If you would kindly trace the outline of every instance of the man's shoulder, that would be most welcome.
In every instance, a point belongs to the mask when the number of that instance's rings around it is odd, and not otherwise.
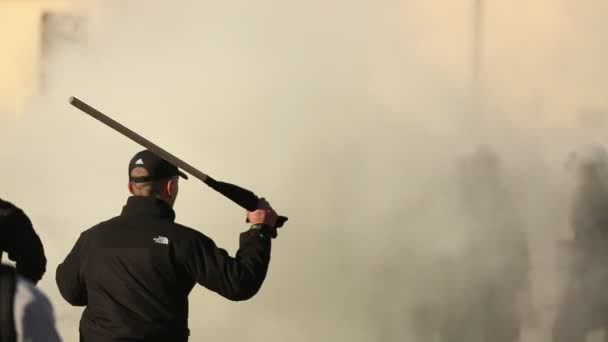
[[[181,240],[187,241],[196,240],[206,240],[211,239],[199,231],[193,228],[174,222],[172,225],[172,229],[175,235]]]
[[[98,223],[87,229],[82,232],[81,235],[85,236],[92,235],[102,232],[107,229],[113,227],[115,227],[118,222],[120,218],[120,216],[116,216]]]

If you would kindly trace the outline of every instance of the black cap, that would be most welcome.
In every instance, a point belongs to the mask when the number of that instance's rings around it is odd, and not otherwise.
[[[188,179],[187,175],[182,172],[175,166],[148,150],[144,150],[137,153],[131,160],[129,164],[129,180],[137,183],[144,182],[156,181],[179,176],[185,179]],[[138,166],[147,170],[149,175],[144,177],[135,177],[131,176],[132,169],[137,168]]]

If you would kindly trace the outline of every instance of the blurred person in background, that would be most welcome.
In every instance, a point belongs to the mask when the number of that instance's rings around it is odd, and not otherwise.
[[[419,297],[412,308],[410,322],[418,341],[435,341],[437,333],[443,342],[515,342],[520,340],[525,299],[529,292],[530,259],[527,239],[520,216],[519,210],[506,183],[502,163],[493,148],[479,147],[475,152],[460,160],[457,166],[456,179],[448,178],[448,183],[434,187],[439,190],[428,192],[434,198],[425,210],[425,214],[439,219],[431,219],[424,242],[432,248],[425,248],[416,259]]]
[[[553,328],[553,342],[582,342],[592,330],[604,329],[605,341],[608,341],[608,293],[606,286],[608,282],[608,154],[603,146],[596,144],[582,145],[570,154],[567,161],[567,168],[574,175],[575,187],[572,199],[570,225],[574,236],[569,243],[569,250],[568,278],[565,291]]]
[[[521,209],[517,205],[516,194],[508,187],[504,165],[494,149],[487,146],[480,146],[472,155],[464,159],[460,167],[461,202],[464,214],[471,224],[470,246],[465,250],[463,267],[468,268],[468,276],[472,281],[471,287],[476,291],[468,293],[468,297],[474,300],[473,307],[477,306],[479,311],[472,322],[474,329],[478,329],[483,342],[519,342],[522,328],[522,320],[530,287],[529,283],[531,264],[528,242],[521,216]],[[449,328],[452,333],[457,330],[457,325]]]

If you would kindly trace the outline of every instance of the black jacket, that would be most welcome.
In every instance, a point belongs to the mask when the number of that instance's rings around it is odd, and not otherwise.
[[[17,273],[35,283],[39,281],[45,273],[47,261],[45,255],[43,246],[39,237],[36,233],[30,220],[22,210],[11,203],[0,199],[0,251],[8,252],[8,258],[16,263]]]
[[[220,248],[208,237],[193,229],[174,223],[175,214],[172,208],[164,202],[153,198],[133,196],[129,198],[120,216],[101,223],[82,233],[71,252],[57,269],[56,279],[60,292],[66,301],[75,306],[86,306],[81,320],[80,331],[84,341],[186,341],[189,334],[188,325],[188,295],[197,283],[233,301],[247,300],[258,292],[266,276],[270,259],[271,245],[270,237],[254,229],[240,234],[240,248],[234,258]]]

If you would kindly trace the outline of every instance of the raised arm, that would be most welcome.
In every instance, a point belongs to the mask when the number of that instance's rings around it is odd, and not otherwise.
[[[271,237],[276,235],[276,228],[277,214],[263,198],[257,211],[247,213],[247,219],[252,225],[249,230],[240,234],[240,245],[235,257],[229,256],[226,250],[220,248],[209,238],[198,232],[196,238],[191,240],[186,249],[184,264],[186,270],[197,283],[231,300],[236,301],[248,300],[258,293],[266,277],[269,265],[271,253]]]

